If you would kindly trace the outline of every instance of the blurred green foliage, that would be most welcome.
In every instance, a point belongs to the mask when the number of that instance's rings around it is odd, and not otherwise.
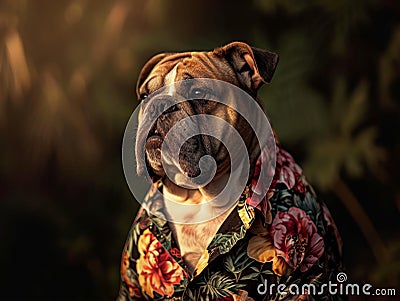
[[[1,0],[0,5],[0,206],[0,266],[3,273],[1,299],[109,300],[116,297],[119,279],[118,273],[121,250],[137,206],[125,183],[121,165],[121,143],[125,125],[137,102],[134,93],[135,80],[141,67],[149,57],[160,51],[208,50],[234,40],[240,40],[280,53],[280,62],[272,83],[262,89],[260,95],[282,144],[293,153],[330,207],[343,236],[345,260],[351,280],[362,282],[371,281],[377,286],[399,285],[400,134],[400,5],[396,0],[316,1],[273,0],[188,2],[183,0],[113,1],[67,0],[53,1]]]

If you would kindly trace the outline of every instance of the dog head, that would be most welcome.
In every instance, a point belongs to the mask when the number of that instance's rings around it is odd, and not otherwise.
[[[177,85],[191,79],[214,79],[232,84],[242,89],[256,99],[258,89],[265,83],[270,82],[278,62],[278,55],[268,51],[251,47],[245,43],[239,42],[234,42],[210,52],[161,53],[155,56],[147,62],[140,73],[137,85],[137,94],[139,99],[143,104],[142,110],[139,114],[139,125],[137,141],[143,142],[145,157],[137,156],[138,173],[142,175],[146,167],[153,179],[164,178],[165,170],[161,158],[161,147],[169,130],[181,120],[187,117],[202,114],[218,116],[234,127],[241,136],[247,148],[252,167],[260,152],[260,147],[248,122],[243,118],[228,105],[210,100],[209,89],[199,81],[189,87],[185,87],[185,96],[180,93],[176,93]],[[188,139],[179,150],[179,160],[175,162],[171,160],[163,163],[177,170],[177,174],[181,173],[188,177],[195,177],[200,174],[199,161],[203,156],[208,155],[213,157],[217,165],[215,177],[220,177],[229,172],[232,167],[228,152],[224,145],[217,139],[208,135],[201,134]],[[173,101],[172,97],[183,97],[190,100],[177,103],[165,110],[167,103]],[[143,108],[147,109],[150,115],[154,114],[158,116],[152,124],[148,123],[148,117],[143,116]],[[163,87],[168,87],[159,95],[153,96],[150,107],[146,107],[146,101]],[[175,148],[170,146],[170,152]]]

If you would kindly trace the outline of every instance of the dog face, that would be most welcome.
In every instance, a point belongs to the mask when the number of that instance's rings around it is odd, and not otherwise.
[[[274,53],[264,50],[253,48],[244,43],[235,42],[209,52],[163,53],[155,56],[148,61],[140,73],[137,88],[137,95],[143,104],[142,109],[146,107],[146,102],[150,95],[163,87],[167,87],[166,92],[154,97],[147,109],[150,115],[162,113],[152,125],[139,113],[138,141],[144,141],[146,158],[137,157],[138,174],[142,174],[146,167],[153,179],[164,178],[166,169],[161,160],[161,147],[168,131],[182,119],[191,116],[199,114],[213,115],[222,118],[235,128],[243,138],[249,154],[250,161],[256,160],[260,151],[258,143],[250,126],[244,119],[228,105],[210,100],[210,93],[214,93],[205,84],[201,84],[201,80],[184,89],[185,93],[176,93],[176,83],[183,83],[187,80],[208,78],[227,82],[239,87],[255,98],[261,85],[270,81],[275,70],[279,57]],[[188,139],[179,150],[179,162],[168,161],[164,162],[186,176],[195,177],[200,174],[199,162],[200,158],[206,155],[212,156],[217,164],[215,179],[229,172],[231,161],[226,148],[219,140],[208,135],[198,135]],[[190,100],[180,102],[164,111],[164,104],[172,101],[172,97],[180,97]],[[173,150],[175,146],[171,145],[168,149]],[[234,96],[230,101],[235,102]],[[252,161],[249,166],[254,166]],[[143,128],[147,126],[147,131]],[[145,137],[144,133],[148,133]]]

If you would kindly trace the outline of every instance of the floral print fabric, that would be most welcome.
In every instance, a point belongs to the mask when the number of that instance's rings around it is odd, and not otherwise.
[[[316,227],[307,214],[302,210],[295,207],[291,207],[288,212],[278,212],[273,222],[271,232],[278,255],[285,259],[286,263],[295,271],[299,267],[301,272],[305,272],[311,268],[318,260],[322,256],[324,248],[324,242],[322,237],[317,232]]]
[[[174,292],[174,285],[180,284],[184,277],[181,267],[176,263],[172,257],[162,246],[149,229],[146,229],[139,238],[138,243],[138,249],[140,256],[136,263],[136,269],[139,276],[139,283],[146,294],[152,298],[154,297],[154,292],[162,296],[166,296],[171,297]]]
[[[325,204],[318,200],[313,190],[306,180],[301,169],[287,152],[277,146],[277,162],[274,177],[266,196],[262,199],[256,197],[261,194],[262,187],[255,187],[256,180],[260,175],[259,161],[256,166],[253,179],[241,196],[236,207],[222,225],[199,261],[192,276],[182,259],[179,250],[167,222],[163,219],[150,215],[143,208],[139,212],[130,231],[124,248],[121,265],[121,284],[118,300],[295,300],[298,296],[266,291],[264,295],[257,291],[257,287],[266,281],[270,284],[307,284],[312,283],[319,286],[330,281],[336,281],[336,274],[342,270],[341,259],[341,240],[337,229]],[[163,188],[159,182],[154,184],[145,201],[149,208],[162,205],[162,200],[156,198],[155,190]],[[340,300],[340,295],[331,295],[327,292],[312,297],[317,300]]]

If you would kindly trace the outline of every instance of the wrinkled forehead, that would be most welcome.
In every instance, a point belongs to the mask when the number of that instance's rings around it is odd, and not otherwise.
[[[227,61],[211,52],[188,52],[186,53],[181,53],[168,56],[159,62],[153,69],[147,78],[139,89],[140,93],[145,93],[149,94],[164,86],[169,85],[184,80],[196,78],[209,78],[222,80],[230,83],[236,85],[238,84],[237,78],[233,69]]]

